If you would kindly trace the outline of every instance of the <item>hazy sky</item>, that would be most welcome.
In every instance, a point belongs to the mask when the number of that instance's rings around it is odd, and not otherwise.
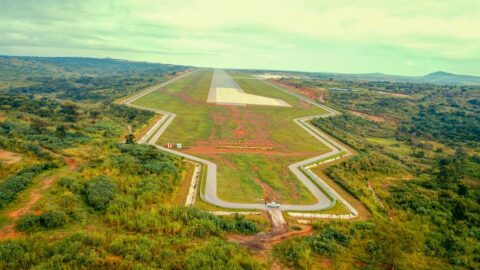
[[[156,0],[115,1],[95,0],[72,1],[64,0],[0,0],[0,54],[19,55],[108,57],[202,66],[345,72],[382,72],[394,74],[420,75],[439,70],[465,74],[480,75],[480,0],[441,0],[337,1],[307,0],[300,1],[276,0],[269,1],[255,0],[230,1],[226,0]]]

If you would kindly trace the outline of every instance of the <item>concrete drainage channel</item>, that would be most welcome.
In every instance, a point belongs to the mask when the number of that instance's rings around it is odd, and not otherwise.
[[[150,128],[147,132],[138,142],[155,146],[159,150],[182,157],[195,164],[195,167],[185,205],[190,206],[194,204],[200,183],[203,164],[206,168],[206,184],[205,193],[200,192],[201,198],[205,201],[222,208],[241,210],[267,210],[272,220],[274,219],[282,225],[284,221],[282,214],[281,221],[277,212],[287,211],[290,216],[297,218],[347,219],[351,219],[358,216],[357,210],[344,199],[323,180],[310,170],[314,166],[330,162],[351,154],[347,149],[312,125],[310,121],[317,117],[331,117],[339,114],[337,111],[267,82],[264,82],[286,93],[294,96],[322,109],[326,110],[329,114],[304,117],[292,120],[298,125],[329,148],[330,152],[290,165],[289,168],[297,177],[315,196],[319,201],[314,205],[282,205],[277,209],[269,208],[264,204],[250,204],[226,202],[218,198],[216,193],[217,167],[214,163],[191,155],[157,145],[156,142],[172,122],[176,115],[173,113],[130,104],[134,101],[194,72],[190,71],[161,84],[150,87],[143,91],[124,100],[122,104],[130,107],[162,114],[162,118]],[[351,213],[347,215],[325,214],[310,213],[302,211],[318,211],[333,207],[336,202],[341,202]],[[228,215],[237,213],[248,214],[260,214],[260,212],[252,212],[214,211],[213,214],[222,215]]]

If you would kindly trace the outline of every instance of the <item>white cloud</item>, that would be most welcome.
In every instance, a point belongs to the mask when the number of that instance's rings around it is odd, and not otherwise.
[[[190,58],[193,63],[217,65],[221,59],[232,59],[232,62],[244,65],[247,60],[256,61],[258,65],[264,64],[262,57],[268,58],[272,67],[287,57],[292,62],[291,66],[311,66],[307,61],[313,61],[311,56],[325,56],[326,51],[336,54],[339,62],[349,53],[360,61],[362,54],[380,57],[375,50],[389,55],[381,55],[389,60],[403,63],[414,55],[444,61],[460,61],[478,59],[480,54],[480,2],[472,0],[446,1],[430,0],[416,1],[396,0],[355,1],[283,0],[268,1],[248,0],[239,1],[195,0],[188,1],[176,0],[98,1],[90,0],[80,1],[14,1],[0,0],[0,49],[14,51],[14,46],[25,48],[38,46],[61,48],[111,51],[112,57],[116,54],[123,56],[127,50],[137,58],[150,59],[161,53],[161,58],[173,61],[189,61],[187,55],[204,55],[206,58]]]

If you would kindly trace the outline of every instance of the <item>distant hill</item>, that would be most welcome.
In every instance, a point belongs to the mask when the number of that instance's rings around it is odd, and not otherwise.
[[[282,75],[283,76],[302,76],[326,80],[332,79],[337,80],[342,80],[349,81],[347,80],[381,81],[400,82],[423,83],[427,83],[443,85],[445,84],[450,85],[480,85],[480,77],[467,75],[461,75],[439,71],[428,74],[424,76],[407,76],[393,75],[381,73],[368,73],[354,74],[340,73],[318,72],[299,72],[267,70],[253,70],[253,72],[260,74],[265,73]]]
[[[418,77],[412,76],[406,76],[392,75],[380,73],[352,74],[324,73],[319,73],[323,75],[320,77],[331,77],[332,79],[351,80],[383,81],[400,82],[422,83],[457,85],[480,85],[480,77],[465,75],[460,75],[441,71],[437,71],[426,75]]]
[[[5,79],[33,77],[52,76],[52,73],[55,77],[88,76],[111,76],[144,72],[156,72],[166,70],[184,69],[186,67],[174,65],[154,63],[129,61],[107,58],[68,57],[42,57],[20,56],[0,56],[0,79]]]
[[[432,73],[431,73],[420,78],[420,80],[431,83],[440,84],[480,84],[480,77],[473,76],[467,75],[459,75],[451,73],[443,72],[444,71],[440,71]]]

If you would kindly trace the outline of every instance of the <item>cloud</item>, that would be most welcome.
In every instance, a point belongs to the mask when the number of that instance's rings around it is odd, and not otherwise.
[[[274,1],[245,0],[241,1],[195,0],[188,1],[176,0],[99,1],[94,0],[74,1],[53,0],[35,1],[14,1],[0,0],[0,50],[7,52],[52,54],[52,47],[59,54],[77,54],[86,53],[90,56],[128,57],[137,60],[165,61],[196,65],[254,67],[319,70],[335,69],[341,72],[367,72],[380,71],[400,73],[425,73],[437,63],[439,69],[446,65],[464,73],[477,72],[478,68],[472,65],[480,56],[480,2],[471,0],[449,1],[425,0],[420,2],[403,0],[347,1],[292,0]],[[418,64],[407,65],[409,59]]]

